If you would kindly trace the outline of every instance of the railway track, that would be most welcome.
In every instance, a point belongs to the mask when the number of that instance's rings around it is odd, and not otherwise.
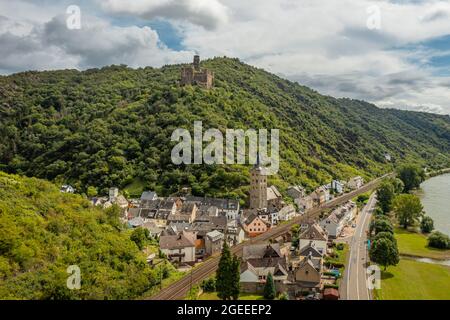
[[[239,257],[242,255],[242,249],[244,245],[252,244],[262,242],[276,238],[288,232],[293,225],[300,223],[304,221],[317,218],[322,212],[350,200],[354,197],[373,189],[378,185],[381,180],[394,174],[390,173],[369,182],[360,188],[336,198],[321,206],[307,211],[304,215],[297,217],[286,223],[271,229],[265,233],[242,243],[230,248],[231,252]],[[216,271],[220,258],[220,253],[212,256],[197,267],[192,269],[187,275],[170,285],[148,299],[155,300],[180,300],[184,298],[193,285],[199,283],[208,277]]]

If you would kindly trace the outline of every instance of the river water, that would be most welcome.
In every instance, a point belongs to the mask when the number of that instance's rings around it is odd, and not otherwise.
[[[444,233],[450,236],[450,173],[440,175],[426,180],[420,185],[421,189],[418,193],[425,211],[434,221],[434,225],[435,229]]]

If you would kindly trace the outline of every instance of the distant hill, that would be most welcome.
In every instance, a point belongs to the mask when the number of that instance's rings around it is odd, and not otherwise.
[[[25,178],[0,172],[0,299],[100,299],[130,299],[138,297],[156,284],[159,278],[157,270],[153,270],[147,265],[145,256],[139,250],[135,243],[130,240],[130,231],[123,228],[118,221],[118,208],[112,208],[105,211],[93,207],[79,195],[63,194],[52,184],[46,181],[34,178]],[[71,274],[67,273],[67,268],[73,265],[79,266],[81,285],[80,290],[68,290],[67,280]]]
[[[142,188],[155,190],[162,195],[175,193],[185,186],[191,187],[194,194],[246,198],[249,181],[248,166],[175,166],[170,159],[172,131],[178,127],[192,128],[194,120],[202,120],[204,128],[280,129],[281,141],[280,151],[281,165],[279,174],[269,179],[283,190],[291,183],[302,184],[310,189],[333,178],[345,179],[358,174],[370,178],[392,169],[393,164],[385,159],[384,154],[389,152],[394,162],[412,161],[433,168],[450,166],[450,118],[446,116],[415,112],[381,109],[367,102],[324,96],[308,88],[229,58],[215,58],[201,63],[215,72],[215,87],[209,91],[194,87],[182,87],[178,85],[182,65],[172,65],[159,68],[130,69],[125,66],[113,66],[81,72],[74,70],[43,72],[27,72],[0,78],[0,170],[70,183],[83,192],[89,186],[97,186],[102,193],[110,186],[129,187],[130,193],[138,193]]]

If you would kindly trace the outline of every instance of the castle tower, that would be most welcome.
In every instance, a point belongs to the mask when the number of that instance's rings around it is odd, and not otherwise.
[[[200,70],[200,56],[198,55],[194,55],[193,65],[195,70],[198,71]]]
[[[263,174],[263,169],[260,164],[259,157],[259,153],[257,156],[257,161],[251,171],[251,176],[250,199],[250,209],[258,209],[267,208],[267,176]]]

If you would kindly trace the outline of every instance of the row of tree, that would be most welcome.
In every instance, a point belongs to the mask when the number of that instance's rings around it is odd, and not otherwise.
[[[419,167],[414,165],[408,164],[400,167],[397,171],[397,178],[391,178],[386,180],[381,183],[377,190],[377,198],[378,202],[375,211],[374,218],[371,223],[369,232],[372,241],[369,254],[372,261],[383,266],[386,270],[387,266],[399,264],[399,255],[397,242],[394,236],[394,229],[391,219],[395,219],[398,224],[405,229],[414,226],[420,226],[421,233],[429,234],[428,243],[429,247],[442,248],[448,248],[450,243],[449,237],[437,231],[433,232],[434,226],[433,219],[425,214],[423,207],[418,196],[410,193],[411,190],[418,188],[425,178],[425,172]]]

